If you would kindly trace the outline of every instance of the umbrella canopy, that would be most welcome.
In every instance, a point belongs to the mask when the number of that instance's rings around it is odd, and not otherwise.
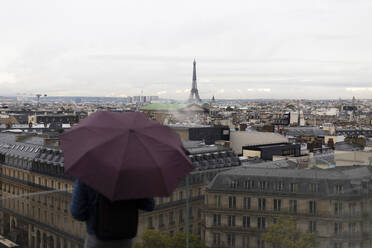
[[[169,128],[147,118],[141,113],[136,112],[120,113],[101,111],[93,114],[84,119],[81,123],[61,135],[61,144],[64,155],[65,172],[73,177],[81,180],[111,200],[135,199],[159,196],[169,196],[172,192],[192,169],[192,165],[187,155],[179,136]]]

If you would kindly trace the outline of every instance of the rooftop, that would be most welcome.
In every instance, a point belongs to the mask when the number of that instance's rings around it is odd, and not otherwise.
[[[244,146],[248,146],[265,145],[269,144],[288,143],[288,139],[281,135],[276,133],[264,132],[250,132],[240,131],[230,132],[230,140],[232,143],[232,148],[235,152],[239,154],[242,153],[242,147]]]
[[[291,136],[313,136],[317,137],[318,136],[322,136],[329,135],[329,132],[325,130],[323,130],[318,127],[288,127],[286,128],[285,129],[286,135]]]
[[[142,107],[141,110],[168,110],[172,111],[173,110],[177,110],[187,106],[187,104],[173,103],[152,103],[148,105]]]
[[[219,173],[208,185],[208,189],[215,191],[233,192],[249,191],[254,194],[287,194],[316,195],[319,197],[334,197],[338,199],[345,196],[347,199],[356,198],[368,193],[372,188],[370,181],[372,180],[372,174],[370,168],[366,167],[351,167],[340,169],[320,169],[316,168],[310,169],[287,169],[265,168],[253,168],[246,166],[243,166]],[[317,189],[315,191],[310,189],[309,184],[316,185]],[[296,184],[296,191],[291,190],[291,184]],[[265,182],[266,186],[262,186],[259,182]],[[281,185],[279,191],[276,185]],[[337,190],[336,187],[342,185]]]

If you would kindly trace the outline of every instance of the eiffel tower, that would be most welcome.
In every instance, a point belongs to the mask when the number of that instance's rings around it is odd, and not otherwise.
[[[189,102],[201,102],[201,99],[200,99],[197,87],[196,70],[196,62],[194,58],[193,65],[193,75],[192,84],[192,88],[190,92]]]

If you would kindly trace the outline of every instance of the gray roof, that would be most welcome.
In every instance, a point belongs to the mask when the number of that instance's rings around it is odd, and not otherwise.
[[[209,153],[224,151],[230,151],[232,150],[228,148],[221,145],[206,145],[200,141],[191,141],[187,140],[189,141],[184,141],[182,142],[184,146],[190,153],[190,154]]]
[[[341,142],[337,142],[334,146],[335,150],[340,151],[361,151],[363,150],[363,146],[360,145],[355,143]]]
[[[40,161],[58,164],[59,166],[63,166],[63,156],[60,148],[55,147],[53,148],[42,145],[37,137],[30,137],[30,139],[26,139],[25,143],[23,139],[19,142],[16,141],[16,136],[18,135],[7,133],[0,133],[0,153],[1,153],[7,156],[18,158],[28,159],[36,161]],[[34,140],[36,142],[30,142]]]
[[[318,136],[322,136],[329,135],[329,132],[325,130],[323,130],[318,127],[289,127],[285,128],[286,135],[291,136],[296,136],[294,137],[301,136],[313,136],[317,137]]]
[[[293,161],[289,160],[277,160],[279,161],[259,162],[254,162],[250,161],[242,162],[242,166],[244,167],[255,168],[295,168],[297,167],[297,163]]]
[[[264,194],[294,194],[288,189],[291,183],[297,183],[297,190],[295,194],[308,195],[321,194],[322,197],[337,197],[341,196],[350,197],[360,197],[360,194],[365,194],[372,189],[371,183],[368,184],[369,189],[362,188],[362,183],[366,181],[371,182],[372,178],[372,173],[368,167],[347,168],[342,170],[338,169],[284,169],[262,168],[254,168],[242,166],[237,168],[222,172],[217,175],[208,186],[208,190],[230,192],[246,192]],[[310,192],[309,184],[319,184],[319,192]],[[268,187],[263,191],[258,188],[258,182],[267,181]],[[335,185],[343,185],[343,193],[335,193]],[[283,190],[279,192],[274,189],[274,185],[280,182],[283,186]],[[248,181],[253,181],[255,186],[248,189],[244,184]]]
[[[289,169],[277,170],[273,169],[242,167],[237,168],[221,173],[221,175],[228,175],[251,176],[278,177],[285,178],[312,179],[316,180],[317,179],[345,179],[371,177],[372,175],[370,171],[367,167],[363,167],[355,168],[348,170],[341,170],[326,169],[328,170],[320,169]]]

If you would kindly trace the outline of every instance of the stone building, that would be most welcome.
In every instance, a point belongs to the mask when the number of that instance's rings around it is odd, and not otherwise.
[[[64,174],[63,167],[63,157],[60,149],[56,147],[50,147],[20,142],[16,142],[14,135],[6,134],[1,134],[0,141],[0,159],[1,193],[0,210],[3,216],[0,230],[1,234],[9,237],[18,244],[24,247],[68,247],[82,247],[83,239],[85,235],[85,228],[84,223],[78,222],[72,219],[69,210],[69,204],[71,196],[71,190],[73,186],[73,179]]]
[[[205,192],[206,187],[218,173],[240,166],[240,162],[237,156],[233,153],[231,149],[221,146],[209,146],[201,145],[200,142],[193,142],[189,141],[184,143],[185,148],[189,151],[191,160],[194,166],[194,170],[189,175],[190,217],[190,232],[197,235],[204,240],[204,233],[203,229],[204,221],[204,217],[203,213]],[[184,180],[170,197],[160,198],[156,198],[156,209],[152,212],[144,212],[140,215],[139,236],[147,229],[154,229],[169,233],[171,235],[177,232],[182,232],[186,231],[185,227],[186,219],[186,211],[185,207],[186,203],[187,189]]]
[[[263,241],[261,235],[271,224],[276,222],[278,216],[295,216],[298,229],[303,232],[315,232],[320,248],[371,247],[372,222],[371,215],[372,199],[369,192],[372,188],[371,183],[372,170],[368,167],[360,167],[338,168],[326,170],[316,169],[271,169],[241,167],[218,174],[208,186],[206,193],[204,213],[205,217],[205,235],[204,239],[207,247],[234,247],[238,248],[255,247],[271,247]]]
[[[0,140],[0,220],[0,234],[24,247],[35,248],[43,247],[54,248],[67,248],[82,247],[86,231],[85,224],[71,218],[70,207],[71,194],[74,182],[72,178],[64,174],[63,164],[64,160],[60,147],[47,145],[36,136],[31,139],[17,139],[17,135],[8,133],[0,133]],[[220,146],[204,146],[197,142],[190,142],[184,145],[190,152],[190,158],[193,162],[195,168],[189,178],[190,185],[189,189],[190,195],[190,231],[202,237],[202,211],[206,186],[218,172],[230,169],[235,166],[240,166],[240,162],[237,156],[228,148]],[[140,237],[146,229],[155,229],[172,234],[181,231],[185,231],[186,215],[185,203],[187,194],[186,186],[183,181],[170,197],[157,198],[155,212],[141,212],[139,219],[138,237]]]

